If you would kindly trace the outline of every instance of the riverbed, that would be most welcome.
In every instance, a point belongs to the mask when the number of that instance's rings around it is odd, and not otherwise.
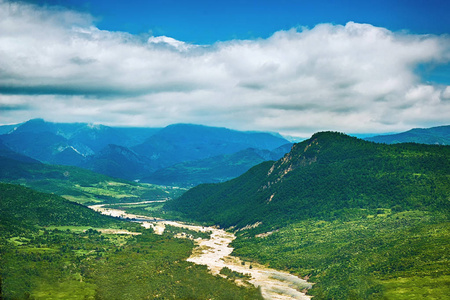
[[[261,289],[262,296],[266,299],[283,300],[299,299],[303,300],[312,298],[305,294],[306,290],[311,288],[311,284],[304,280],[289,273],[275,270],[253,263],[243,262],[237,257],[231,255],[233,249],[230,245],[232,241],[237,237],[234,234],[218,228],[190,225],[179,222],[163,220],[157,220],[153,218],[139,215],[129,214],[122,210],[106,208],[102,205],[94,205],[89,207],[103,214],[140,221],[145,228],[152,228],[156,234],[163,234],[166,225],[170,225],[185,228],[192,230],[206,232],[211,232],[210,239],[195,239],[197,247],[194,249],[192,255],[186,260],[197,264],[206,265],[212,274],[219,275],[221,269],[227,267],[233,271],[250,275],[248,282]],[[246,284],[244,280],[240,284]]]

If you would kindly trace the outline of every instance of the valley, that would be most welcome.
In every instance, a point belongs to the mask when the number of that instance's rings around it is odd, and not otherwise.
[[[247,263],[232,255],[233,249],[230,245],[236,237],[233,233],[214,227],[206,226],[190,225],[179,222],[164,220],[153,221],[151,217],[129,214],[121,210],[109,208],[103,208],[102,205],[94,205],[89,208],[100,212],[105,215],[113,216],[128,219],[139,220],[144,228],[152,228],[158,234],[163,234],[166,225],[172,226],[199,232],[205,232],[209,233],[209,238],[204,239],[200,238],[195,239],[196,248],[194,248],[192,254],[186,261],[202,265],[206,265],[213,275],[227,274],[223,270],[229,270],[232,272],[237,272],[238,284],[246,285],[251,284],[259,288],[264,299],[278,299],[282,300],[299,299],[311,299],[304,292],[313,286],[306,281],[288,273],[275,270],[256,263]],[[189,235],[183,232],[177,236],[181,238]]]
[[[211,172],[209,176],[233,161],[227,168],[232,169],[248,159],[256,163],[252,158],[254,153],[271,159],[274,151],[248,150],[217,160],[208,158],[195,162],[183,162],[161,171],[161,176],[179,173],[185,187],[150,184],[111,177],[73,166],[47,164],[12,150],[0,140],[0,284],[2,298],[9,299],[144,299],[307,299],[407,299],[415,298],[444,299],[450,292],[450,259],[447,252],[450,239],[449,203],[450,185],[450,146],[405,143],[401,144],[377,144],[334,132],[321,132],[296,145],[279,160],[265,160],[234,179],[219,183],[208,183],[189,188],[189,172],[183,174],[183,167],[203,174],[194,181]],[[189,128],[201,142],[199,127]],[[210,145],[203,145],[201,149],[217,149]],[[214,165],[218,160],[227,163]],[[437,131],[426,131],[427,136]]]
[[[231,280],[210,274],[205,266],[197,265],[187,261],[194,247],[194,242],[188,239],[174,238],[180,231],[169,223],[159,235],[139,224],[99,214],[90,209],[66,200],[58,196],[40,193],[16,185],[0,184],[0,211],[2,215],[0,222],[0,294],[3,299],[174,299],[262,299],[258,290],[250,286],[238,286]],[[189,232],[206,238],[208,234]]]

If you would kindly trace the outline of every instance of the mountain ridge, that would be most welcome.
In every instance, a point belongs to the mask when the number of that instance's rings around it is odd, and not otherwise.
[[[7,133],[0,135],[0,141],[14,151],[45,163],[83,167],[96,172],[129,180],[139,180],[149,176],[158,169],[166,168],[178,163],[199,160],[221,155],[236,153],[248,148],[254,148],[262,150],[272,150],[289,142],[281,137],[273,134],[257,132],[242,132],[225,128],[207,126],[191,124],[173,124],[163,128],[140,128],[110,127],[99,124],[77,123],[57,123],[47,122],[42,119],[33,119],[24,123],[5,126],[4,130],[0,130]],[[226,174],[221,174],[219,178],[228,178]],[[204,178],[209,179],[208,173]]]
[[[364,138],[366,140],[381,143],[391,144],[400,143],[405,143],[409,142],[427,144],[450,145],[450,125],[445,125],[441,126],[427,128],[415,128],[408,131],[395,134],[380,135],[371,137]]]
[[[166,168],[160,169],[143,178],[141,181],[157,184],[180,186],[194,186],[203,183],[214,183],[227,181],[240,175],[255,165],[268,160],[276,160],[283,156],[292,146],[292,144],[286,144],[272,151],[252,148],[248,148],[232,154],[226,154],[198,160],[179,163]]]

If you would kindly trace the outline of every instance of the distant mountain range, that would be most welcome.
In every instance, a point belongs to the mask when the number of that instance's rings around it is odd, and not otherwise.
[[[101,202],[110,203],[120,202],[143,201],[150,199],[164,199],[172,197],[177,197],[184,189],[173,189],[147,184],[142,184],[122,179],[114,178],[85,169],[73,166],[51,165],[42,163],[39,161],[15,152],[10,149],[0,142],[0,182],[23,185],[41,192],[56,194],[73,201],[84,204],[92,204]]]
[[[413,142],[411,143],[429,144],[450,145],[450,125],[445,125],[447,126],[443,126],[428,128],[418,128],[412,129],[408,131],[396,134],[382,135],[371,137],[365,138],[365,140],[381,143],[389,144],[406,143]]]
[[[0,126],[0,143],[12,152],[44,163],[77,166],[110,176],[131,180],[142,180],[146,182],[169,185],[178,184],[189,186],[205,182],[218,182],[240,175],[251,167],[265,159],[277,159],[290,149],[292,144],[282,137],[267,133],[243,132],[228,129],[188,124],[176,124],[161,128],[121,128],[81,123],[51,123],[37,118],[27,122],[15,125]],[[209,169],[198,172],[198,168],[205,164],[204,159],[208,159]],[[179,174],[180,169],[185,176],[181,181]],[[171,173],[168,168],[174,167],[177,173]],[[237,165],[231,172],[230,167]],[[243,159],[238,158],[243,155]]]

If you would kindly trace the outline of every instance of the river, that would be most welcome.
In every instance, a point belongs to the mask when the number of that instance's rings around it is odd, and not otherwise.
[[[170,225],[185,228],[196,231],[211,232],[210,239],[195,239],[197,247],[194,249],[192,254],[187,260],[197,264],[206,265],[212,274],[218,275],[221,269],[225,267],[237,272],[250,275],[248,282],[261,289],[262,296],[266,299],[283,300],[299,299],[303,300],[312,298],[304,293],[305,290],[311,288],[311,284],[304,280],[286,272],[279,271],[260,265],[253,263],[243,262],[237,257],[231,255],[233,249],[230,245],[232,241],[237,237],[234,234],[218,228],[190,225],[179,222],[158,219],[139,215],[129,214],[122,210],[106,208],[102,205],[94,205],[89,207],[103,214],[124,218],[126,218],[136,221],[142,222],[142,226],[153,229],[156,234],[162,234],[166,225]]]

